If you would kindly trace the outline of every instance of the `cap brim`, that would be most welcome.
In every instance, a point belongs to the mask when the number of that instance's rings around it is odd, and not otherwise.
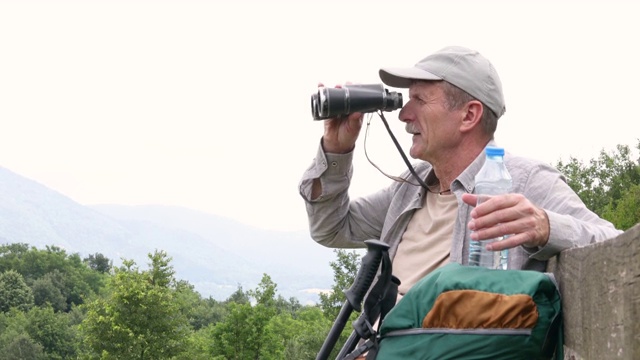
[[[383,83],[389,86],[399,88],[409,88],[413,80],[443,80],[443,79],[431,73],[421,69],[414,67],[412,68],[383,68],[379,70],[379,75]]]

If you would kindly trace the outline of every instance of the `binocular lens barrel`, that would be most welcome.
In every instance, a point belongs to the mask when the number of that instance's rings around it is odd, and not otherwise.
[[[341,116],[357,112],[367,113],[379,110],[384,111],[393,111],[403,106],[402,94],[397,92],[392,92],[384,88],[382,84],[366,84],[362,85],[346,85],[341,88],[320,88],[317,93],[311,95],[311,99],[312,115],[314,120],[322,120]]]

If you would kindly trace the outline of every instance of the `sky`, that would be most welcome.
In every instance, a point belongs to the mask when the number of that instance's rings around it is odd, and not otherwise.
[[[459,44],[479,51],[492,62],[502,79],[507,110],[499,122],[495,140],[509,151],[553,164],[571,156],[587,161],[619,144],[635,147],[640,138],[640,116],[636,108],[640,78],[640,1],[433,1],[429,0],[221,1],[160,0],[0,1],[0,155],[0,166],[47,186],[81,204],[166,205],[181,206],[233,219],[259,228],[288,231],[307,230],[304,202],[298,193],[298,181],[314,157],[324,127],[321,121],[312,121],[310,99],[320,82],[330,86],[345,83],[380,83],[378,68],[411,66],[442,47]],[[371,161],[392,175],[407,169],[377,116],[372,116],[365,149]],[[366,160],[363,133],[355,147],[352,197],[374,192],[390,182]],[[385,115],[406,153],[411,141],[394,111]]]

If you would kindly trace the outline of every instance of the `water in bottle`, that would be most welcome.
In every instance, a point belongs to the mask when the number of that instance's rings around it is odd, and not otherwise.
[[[486,160],[483,166],[475,177],[475,194],[479,195],[477,205],[494,195],[505,194],[511,192],[512,184],[512,180],[510,175],[504,164],[504,149],[499,147],[485,147]],[[504,237],[489,240],[477,241],[470,240],[469,257],[469,265],[486,267],[496,269],[507,269],[508,259],[508,250],[496,251],[490,251],[486,249],[486,245],[492,242],[503,240]]]

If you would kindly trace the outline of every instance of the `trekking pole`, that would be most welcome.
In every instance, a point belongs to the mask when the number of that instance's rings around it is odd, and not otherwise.
[[[351,287],[345,291],[346,300],[343,305],[322,347],[317,355],[316,360],[326,360],[333,349],[351,314],[354,310],[360,312],[362,307],[362,301],[373,281],[380,265],[383,252],[389,249],[389,245],[383,242],[376,240],[366,240],[367,252],[361,261],[361,265]]]
[[[364,303],[364,311],[360,317],[353,322],[353,330],[351,334],[340,350],[336,359],[344,360],[349,359],[354,359],[365,352],[370,349],[373,344],[371,337],[376,335],[376,331],[371,326],[376,320],[380,324],[391,308],[395,306],[398,296],[398,287],[400,284],[400,280],[389,273],[389,278],[386,284],[384,279],[378,278],[376,286],[370,290],[368,297],[374,296],[374,303],[369,303],[368,298]],[[358,343],[362,339],[368,340],[354,352]],[[384,264],[381,272],[385,273]],[[383,285],[381,289],[379,285]]]
[[[371,350],[375,345],[377,341],[376,336],[376,331],[372,327],[372,323],[377,321],[380,325],[388,312],[394,307],[397,300],[398,288],[400,284],[400,280],[396,277],[391,275],[389,270],[389,278],[387,282],[379,277],[375,287],[370,290],[368,297],[374,296],[374,303],[369,303],[369,299],[365,300],[363,312],[361,316],[353,323],[354,330],[343,346],[335,360],[343,360],[354,359],[370,350],[377,353],[377,349]],[[362,339],[366,339],[365,343],[356,349],[357,344]],[[381,276],[385,275],[384,263]]]

